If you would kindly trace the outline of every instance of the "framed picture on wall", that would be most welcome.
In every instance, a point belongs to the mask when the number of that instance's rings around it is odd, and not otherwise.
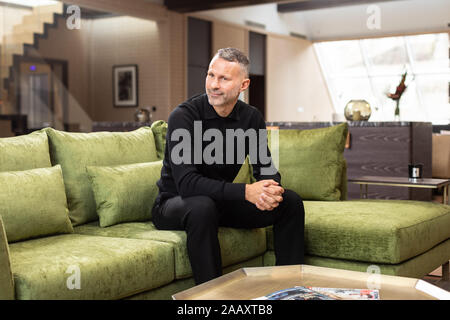
[[[113,68],[113,95],[114,107],[134,107],[138,106],[138,69],[137,65],[114,65]]]

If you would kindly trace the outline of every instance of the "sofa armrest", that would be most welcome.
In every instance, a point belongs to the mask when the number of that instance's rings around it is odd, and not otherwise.
[[[5,230],[1,216],[0,217],[0,271],[1,269],[0,276],[0,300],[10,300],[14,299],[14,283],[10,265],[9,254],[9,248]]]

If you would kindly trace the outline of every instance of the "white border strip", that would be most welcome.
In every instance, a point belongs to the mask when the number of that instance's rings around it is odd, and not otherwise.
[[[422,280],[418,280],[415,287],[416,289],[434,297],[440,300],[450,300],[450,292],[449,292]]]

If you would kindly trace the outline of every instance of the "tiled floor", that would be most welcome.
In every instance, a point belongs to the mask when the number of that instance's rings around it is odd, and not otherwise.
[[[422,280],[424,280],[433,284],[434,285],[439,287],[450,292],[450,280],[445,281],[443,280],[442,279],[442,268],[440,267],[434,271],[423,278]]]

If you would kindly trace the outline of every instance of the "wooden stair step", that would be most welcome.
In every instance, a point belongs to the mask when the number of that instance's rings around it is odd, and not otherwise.
[[[41,24],[46,23],[53,23],[54,17],[54,12],[45,12],[43,13],[34,13],[29,15],[25,15],[22,20],[23,25],[24,24],[28,24],[41,23]]]
[[[13,65],[13,55],[4,55],[2,54],[0,58],[1,60],[2,71],[4,69],[6,69]]]
[[[41,14],[50,12],[55,13],[62,14],[64,10],[64,5],[62,2],[60,2],[56,3],[51,5],[37,6],[33,8],[33,13],[36,13]]]
[[[4,42],[1,48],[1,53],[2,55],[11,54],[17,54],[21,55],[24,54],[24,48],[23,43],[10,43]]]
[[[38,21],[31,23],[24,23],[19,25],[15,25],[13,28],[13,35],[15,34],[34,33],[43,33],[44,31],[44,23],[42,23]]]
[[[5,35],[3,39],[4,43],[16,43],[14,44],[22,43],[26,43],[33,44],[34,40],[34,33],[22,32],[23,33],[18,33],[7,35]]]

